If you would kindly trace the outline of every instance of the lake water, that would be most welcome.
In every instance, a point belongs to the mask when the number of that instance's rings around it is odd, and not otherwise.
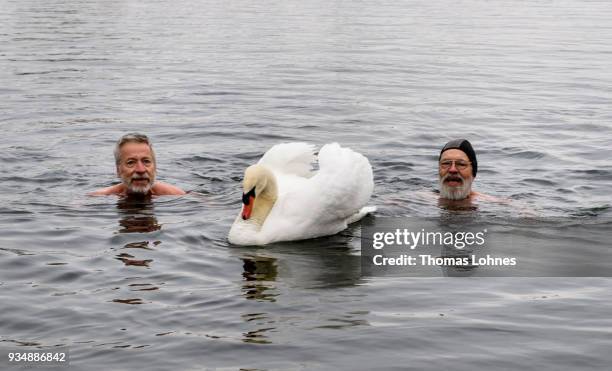
[[[439,208],[435,199],[438,151],[449,138],[468,137],[480,156],[476,190],[511,200],[511,204],[483,203],[469,213],[481,218],[513,219],[530,216],[602,224],[612,216],[609,188],[612,181],[612,22],[612,3],[605,1],[560,0],[556,1],[237,1],[138,1],[0,0],[0,166],[0,348],[23,350],[69,346],[72,370],[329,369],[578,370],[609,369],[612,362],[612,295],[610,278],[457,278],[361,277],[359,225],[333,237],[257,248],[229,246],[225,237],[240,206],[242,172],[276,142],[305,141],[321,145],[335,140],[368,156],[374,169],[375,191],[371,203],[380,209],[373,217],[453,217],[453,212]],[[112,147],[119,136],[136,130],[152,137],[158,154],[158,178],[191,191],[187,196],[139,204],[108,197],[87,197],[86,192],[115,183]]]

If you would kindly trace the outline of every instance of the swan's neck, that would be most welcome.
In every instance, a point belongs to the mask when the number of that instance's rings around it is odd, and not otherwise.
[[[252,214],[250,219],[260,227],[262,226],[273,207],[278,197],[278,192],[276,180],[273,174],[270,172],[267,177],[266,187],[256,197],[254,202]]]

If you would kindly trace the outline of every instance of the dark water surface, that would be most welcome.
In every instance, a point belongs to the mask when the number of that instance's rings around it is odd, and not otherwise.
[[[611,217],[612,151],[612,3],[608,1],[262,1],[0,1],[0,275],[0,347],[23,350],[69,345],[73,370],[170,369],[335,369],[572,370],[609,369],[612,361],[612,294],[609,278],[362,278],[360,274],[359,225],[331,238],[257,248],[230,247],[225,238],[240,205],[242,171],[272,145],[285,141],[340,142],[366,155],[373,165],[376,185],[372,203],[380,208],[376,216],[450,217],[435,201],[437,152],[447,139],[469,137],[479,154],[479,171],[475,186],[479,191],[512,200],[510,204],[483,203],[470,213],[482,218],[555,217],[598,224]],[[112,148],[118,136],[137,130],[153,137],[158,155],[159,178],[192,191],[189,195],[141,204],[124,202],[111,197],[86,197],[85,193],[115,182]]]

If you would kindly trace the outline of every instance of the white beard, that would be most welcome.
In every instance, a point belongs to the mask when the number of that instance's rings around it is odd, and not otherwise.
[[[148,178],[149,182],[145,185],[143,186],[139,186],[135,185],[132,183],[134,179],[138,179],[138,177],[133,177],[129,179],[124,179],[124,184],[126,185],[127,191],[128,193],[133,194],[140,194],[144,195],[148,194],[151,190],[154,183],[154,177],[152,178]]]
[[[451,187],[445,184],[445,179],[451,174],[448,174],[439,180],[440,190],[440,197],[451,200],[462,200],[468,198],[471,192],[471,188],[473,177],[467,180],[459,175],[455,175],[462,179],[462,185],[458,187]]]

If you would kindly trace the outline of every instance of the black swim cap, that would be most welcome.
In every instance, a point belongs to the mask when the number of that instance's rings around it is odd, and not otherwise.
[[[476,154],[471,144],[468,140],[464,139],[456,139],[452,140],[445,144],[440,153],[438,162],[440,160],[443,152],[450,149],[458,149],[462,151],[466,154],[470,161],[472,165],[472,173],[475,178],[477,171],[477,163]]]

